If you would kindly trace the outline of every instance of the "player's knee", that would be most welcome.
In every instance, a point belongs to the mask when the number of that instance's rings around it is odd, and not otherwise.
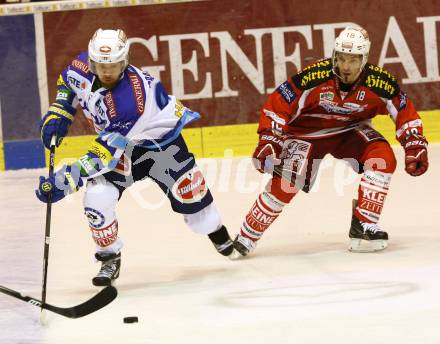
[[[274,175],[272,179],[268,183],[265,188],[268,193],[272,195],[281,202],[286,204],[290,202],[294,196],[298,193],[298,189],[291,183],[277,175]]]
[[[116,220],[115,213],[115,208],[118,202],[119,192],[115,186],[103,180],[93,180],[88,183],[83,202],[85,214],[89,222],[90,227],[97,228],[105,227],[112,223]]]
[[[192,231],[199,234],[203,234],[207,235],[215,231],[220,227],[222,223],[220,214],[218,210],[215,205],[212,203],[206,207],[198,212],[191,214],[184,214],[184,220],[186,224],[190,227]]]
[[[364,155],[363,159],[364,170],[370,170],[379,171],[387,173],[394,173],[397,163],[394,153],[391,147],[388,142],[380,141],[370,145]]]
[[[93,239],[97,246],[97,251],[113,253],[118,253],[122,247],[122,241],[118,237],[118,224],[115,213],[115,208],[118,202],[119,192],[115,186],[101,178],[98,178],[88,182],[86,192],[84,198],[84,209],[89,225]]]

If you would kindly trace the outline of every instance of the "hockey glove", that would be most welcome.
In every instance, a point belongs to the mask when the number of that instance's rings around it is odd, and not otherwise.
[[[402,140],[402,145],[405,151],[405,171],[412,176],[419,176],[423,174],[427,171],[429,164],[428,160],[427,147],[428,143],[425,137],[421,135],[417,134],[411,134],[406,138]]]
[[[70,126],[73,120],[76,110],[68,104],[61,104],[55,103],[50,106],[49,110],[46,114],[41,121],[40,126],[41,137],[44,145],[49,150],[52,136],[56,135],[57,139],[56,144],[57,148],[61,144],[62,140],[67,134]]]
[[[75,192],[83,185],[83,181],[80,177],[80,168],[76,165],[64,165],[61,169],[56,172],[53,176],[47,177],[40,176],[38,189],[35,192],[37,197],[41,202],[48,203],[49,194],[52,194],[51,202],[53,203],[57,202],[62,199],[67,195]]]
[[[259,172],[264,173],[268,173],[272,174],[275,166],[280,164],[281,160],[279,159],[283,146],[284,141],[282,137],[274,135],[270,132],[262,132],[260,136],[258,145],[254,152],[252,161],[254,166]]]

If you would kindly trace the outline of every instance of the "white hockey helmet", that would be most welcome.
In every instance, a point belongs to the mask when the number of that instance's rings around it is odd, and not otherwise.
[[[96,74],[95,63],[111,63],[124,62],[123,67],[123,71],[128,65],[129,42],[126,35],[123,30],[118,29],[116,30],[104,30],[100,28],[94,34],[90,41],[89,40],[88,51],[89,65],[92,72]]]
[[[368,34],[366,30],[360,27],[346,27],[339,35],[335,40],[333,53],[332,60],[334,68],[336,67],[336,62],[335,58],[337,52],[351,54],[362,55],[362,60],[361,71],[367,62],[371,43]]]

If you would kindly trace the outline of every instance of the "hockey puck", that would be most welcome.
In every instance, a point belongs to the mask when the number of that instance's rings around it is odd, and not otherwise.
[[[123,320],[124,323],[137,323],[138,321],[138,317],[134,316],[129,316],[131,317],[124,317]]]

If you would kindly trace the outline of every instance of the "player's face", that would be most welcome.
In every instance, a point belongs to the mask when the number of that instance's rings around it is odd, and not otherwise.
[[[361,72],[362,60],[362,55],[342,53],[337,53],[336,58],[336,63],[339,70],[339,75],[343,83],[350,84],[355,82],[359,76]]]
[[[100,81],[101,81],[102,86],[109,89],[115,86],[119,79],[122,72],[123,62],[118,62],[116,63],[96,63],[96,72]]]

